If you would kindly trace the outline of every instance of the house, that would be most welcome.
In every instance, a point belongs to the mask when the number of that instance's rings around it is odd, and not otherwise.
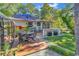
[[[48,20],[42,20],[37,17],[30,14],[18,14],[13,17],[17,19],[13,20],[15,21],[15,24],[16,28],[20,29],[25,28],[27,28],[28,25],[29,29],[31,32],[40,33],[41,36],[50,36],[54,35],[54,31],[53,33],[54,29],[52,29],[52,21]],[[59,31],[58,34],[61,32],[58,30]],[[56,32],[55,31],[55,33],[56,33]]]
[[[14,15],[14,17],[7,17],[3,15],[1,15],[5,17],[4,20],[5,18],[4,25],[2,26],[7,27],[9,26],[9,28],[6,28],[5,31],[5,35],[7,32],[7,34],[14,32],[16,28],[17,29],[19,30],[25,28],[27,29],[28,26],[29,28],[29,30],[36,33],[37,32],[38,32],[43,36],[51,36],[55,34],[57,30],[58,34],[60,34],[61,30],[60,32],[60,29],[55,29],[53,28],[52,30],[52,24],[53,22],[49,20],[42,20],[35,16],[31,14],[18,14]],[[6,20],[6,19],[10,19],[11,20]],[[2,23],[1,20],[0,22]],[[11,30],[8,29],[10,28]],[[7,31],[6,32],[6,30],[7,30]],[[9,32],[10,33],[8,33],[8,32]]]

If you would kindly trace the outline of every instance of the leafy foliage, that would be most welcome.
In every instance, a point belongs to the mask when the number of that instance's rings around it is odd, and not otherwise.
[[[34,4],[30,3],[29,3],[25,5],[25,7],[27,10],[26,14],[27,13],[29,13],[35,16],[40,17],[40,11],[36,8]]]
[[[76,48],[76,44],[75,41],[76,43],[75,38],[72,34],[65,34],[61,36],[52,36],[54,37],[51,36],[47,37],[47,41],[48,39],[49,43],[56,44],[56,46],[52,45],[51,44],[50,49],[54,50],[59,53],[63,55],[75,55]],[[66,51],[68,54],[65,54]],[[72,51],[72,52],[71,53],[71,51]]]
[[[74,33],[74,24],[73,11],[73,5],[71,4],[72,5],[68,4],[62,11],[61,9],[60,17],[64,23],[71,32],[72,33]]]
[[[73,12],[73,5],[71,4],[66,4],[68,5],[64,8],[60,10],[58,9],[53,9],[55,8],[48,6],[50,5],[46,3],[42,5],[44,6],[39,10],[36,8],[34,4],[30,3],[25,4],[17,3],[19,4],[12,3],[8,4],[10,3],[3,4],[5,3],[1,3],[0,6],[0,12],[7,16],[11,16],[11,17],[17,14],[17,13],[24,14],[29,13],[40,18],[42,20],[50,20],[48,21],[52,20],[52,26],[53,24],[52,28],[59,28],[63,30],[65,27],[65,29],[70,31],[72,33],[68,34],[63,33],[66,35],[60,36],[49,37],[47,38],[49,42],[59,45],[57,46],[53,46],[53,45],[49,48],[52,49],[64,55],[74,55],[74,52],[76,48],[75,45],[75,39],[73,35],[72,34],[74,31],[74,27]],[[9,47],[8,44],[4,43],[6,44],[5,47],[5,51],[7,49],[8,51]],[[28,27],[24,29],[26,29],[27,32],[29,29]],[[18,31],[17,29],[16,33]],[[65,50],[66,48],[68,50]],[[64,47],[65,49],[63,49]]]
[[[46,2],[41,9],[41,19],[48,20],[52,20],[53,18],[52,14],[51,16],[52,7],[50,7]]]
[[[5,15],[8,16],[12,16],[19,12],[19,9],[23,7],[22,4],[11,3],[8,3],[4,4],[0,4],[0,8],[1,6],[0,11],[1,12]]]
[[[74,56],[75,54],[75,52],[68,50],[58,46],[52,45],[53,46],[48,48],[51,50],[53,50],[57,52],[62,55],[67,56]]]

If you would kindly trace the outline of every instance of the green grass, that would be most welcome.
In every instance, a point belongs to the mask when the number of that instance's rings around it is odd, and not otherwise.
[[[69,52],[70,54],[70,52],[69,51],[70,51],[75,52],[76,50],[76,44],[75,40],[76,40],[74,36],[75,35],[69,34],[65,34],[61,36],[53,36],[47,37],[47,39],[49,43],[53,43],[61,47],[62,47],[62,48],[57,47],[52,45],[50,48],[50,49],[53,48],[51,49],[57,51],[56,52],[60,53],[62,51],[62,55],[66,55],[63,53],[66,52],[67,52],[67,54],[69,55],[68,53]],[[65,50],[63,50],[61,49],[63,48],[67,49],[65,52]],[[73,54],[72,52],[70,55],[73,55],[76,53]],[[69,50],[68,52],[67,51],[68,49]],[[56,49],[57,49],[58,50],[56,50]],[[58,51],[59,51],[60,52],[58,52]]]

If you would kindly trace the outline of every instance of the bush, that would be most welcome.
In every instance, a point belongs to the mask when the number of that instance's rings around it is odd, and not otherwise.
[[[49,49],[52,50],[53,50],[62,55],[67,56],[74,56],[75,54],[75,52],[71,51],[67,49],[67,50],[58,46],[50,46]]]
[[[68,49],[72,51],[75,51],[76,49],[75,39],[74,35],[70,34],[65,34],[61,36],[51,36],[47,37],[47,39],[48,41],[56,44],[64,48]]]

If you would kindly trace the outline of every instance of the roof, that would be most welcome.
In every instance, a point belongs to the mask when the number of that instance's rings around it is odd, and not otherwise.
[[[34,20],[39,19],[37,17],[30,14],[17,14],[13,17],[16,18],[17,18],[25,20]]]

